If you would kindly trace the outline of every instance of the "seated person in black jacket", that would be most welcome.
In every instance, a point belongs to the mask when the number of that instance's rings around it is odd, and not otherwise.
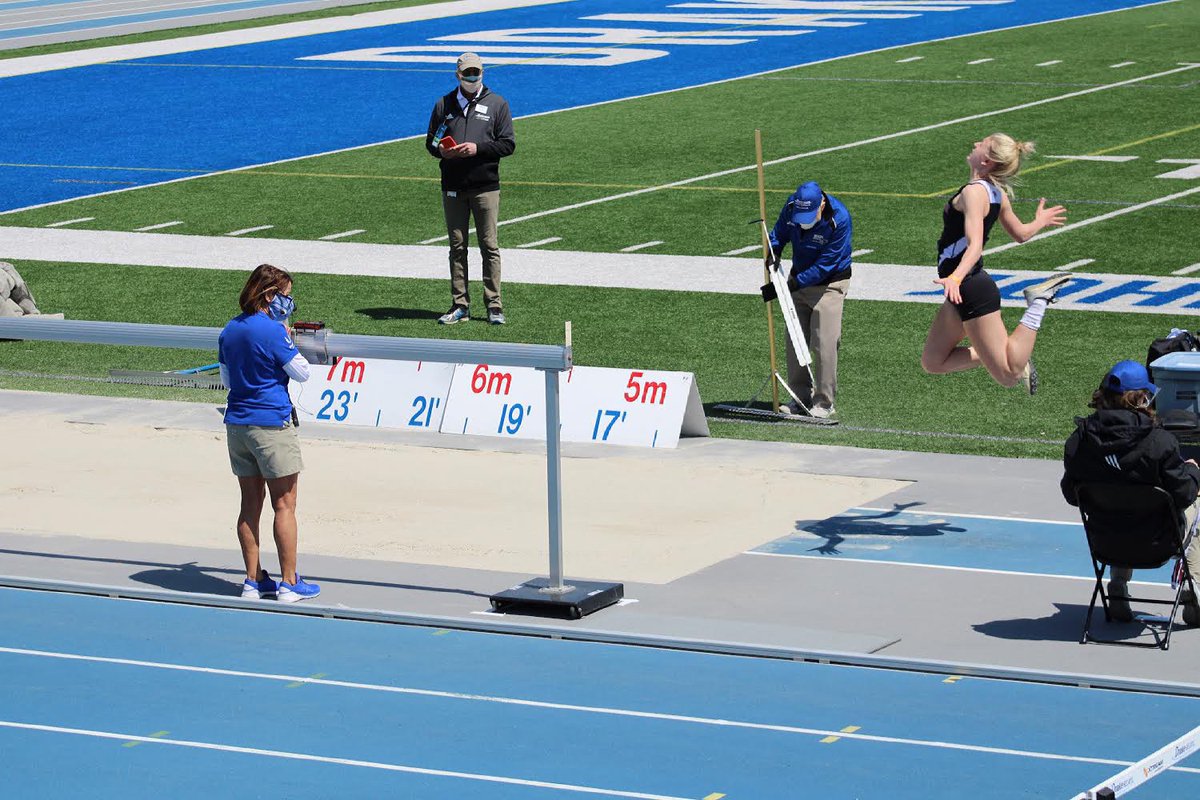
[[[1121,361],[1111,369],[1095,392],[1089,405],[1095,412],[1086,418],[1075,418],[1077,427],[1064,446],[1065,473],[1061,481],[1062,493],[1069,504],[1076,505],[1076,488],[1083,482],[1150,484],[1160,486],[1170,494],[1176,506],[1185,516],[1188,532],[1195,527],[1198,512],[1197,495],[1200,488],[1200,468],[1194,460],[1182,458],[1177,438],[1157,425],[1151,403],[1158,389],[1150,381],[1146,368],[1136,361]],[[1127,584],[1132,577],[1132,570],[1112,568],[1108,588],[1111,614],[1115,620],[1132,621]],[[1200,625],[1200,607],[1195,596],[1186,589],[1183,595],[1183,619],[1188,626]],[[1186,552],[1188,567],[1195,579],[1200,579],[1200,537],[1193,537]]]

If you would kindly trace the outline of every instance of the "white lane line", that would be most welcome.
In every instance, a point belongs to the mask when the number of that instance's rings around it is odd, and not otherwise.
[[[1100,162],[1121,163],[1139,159],[1139,156],[1085,155],[1050,155],[1046,158],[1066,160],[1089,161]]]
[[[764,162],[764,166],[773,166],[802,159],[855,148],[926,132],[964,123],[1071,99],[1200,68],[1200,64],[1179,67],[1164,71],[1016,105],[931,124],[779,158]],[[514,224],[551,215],[706,181],[757,169],[757,164],[750,164],[658,185],[629,191],[537,212],[498,222],[498,226]],[[431,243],[448,237],[443,237],[423,243]]]
[[[242,229],[241,229],[226,233],[223,236],[234,237],[249,233],[270,229],[274,227],[273,225],[264,225]]]
[[[1062,60],[1050,60],[1048,61],[1042,62],[1035,65],[1035,66],[1040,67],[1044,67],[1056,65],[1062,63]]]
[[[170,221],[168,222],[160,223],[146,226],[135,229],[135,232],[145,232],[168,228],[184,224],[184,221]]]
[[[1044,573],[944,565],[913,562],[857,558],[842,556],[832,558],[827,555],[815,555],[768,552],[749,550],[742,553],[744,555],[784,558],[821,560],[827,563],[831,561],[870,564],[885,566],[899,566],[1000,575],[1059,579],[1085,582],[1094,584],[1095,580],[1094,576],[1078,576]],[[1159,587],[1168,586],[1169,582],[1157,583],[1145,581],[1130,581],[1131,584],[1137,584],[1148,587]],[[819,537],[814,534],[811,541],[815,544],[825,541],[824,537]],[[1200,773],[1200,767],[1196,771]]]
[[[1153,200],[1127,207],[1118,210],[1042,232],[1028,241],[1036,241],[1070,231],[1088,225],[1103,221],[1147,208],[1200,192],[1200,185],[1187,190]],[[984,254],[991,254],[1004,251],[1020,245],[1020,242],[1013,241],[1008,243],[984,250]]]
[[[620,249],[620,252],[634,252],[656,246],[663,244],[665,242],[656,240],[642,243],[623,248]]]
[[[1110,65],[1111,69],[1121,68],[1132,65],[1136,63],[1135,61],[1124,61]]]
[[[756,244],[728,251],[721,254],[723,256],[736,256],[756,250],[762,250],[762,244]]]
[[[690,798],[626,791],[483,774],[453,771],[284,751],[245,747],[190,740],[161,738],[94,730],[15,722],[0,720],[0,727],[114,740],[141,742],[188,748],[252,755],[299,761],[313,762],[396,772],[461,779],[491,783],[552,789],[577,793],[648,800],[691,800]]]
[[[534,248],[543,245],[554,243],[562,240],[562,237],[549,237],[547,238],[515,246],[518,248]]]
[[[976,65],[990,62],[995,60],[993,58],[983,58],[974,60],[967,62],[970,65]]]
[[[448,240],[448,235],[441,235],[443,236],[436,237],[418,242],[419,245],[428,245]],[[471,228],[467,233],[468,236],[475,234],[475,229]]]
[[[875,252],[871,249],[852,250],[851,257],[854,258]]]
[[[924,56],[913,56],[897,60],[895,63],[909,63],[921,60],[923,60]]]
[[[490,696],[473,695],[381,685],[363,684],[295,676],[256,673],[241,671],[65,653],[0,647],[0,653],[95,663],[100,663],[289,682],[301,681],[307,684],[433,697],[487,702],[517,706],[590,713],[611,716],[679,722],[717,727],[757,730],[821,737],[835,735],[842,738],[952,750],[1019,756],[1047,760],[1127,766],[1135,762],[948,742],[885,736],[767,723],[759,723],[606,707],[597,707]],[[109,738],[170,744],[173,740],[109,733]],[[1200,768],[1177,768],[1181,771],[1200,774]],[[0,726],[21,727],[21,723],[6,723],[0,720]],[[750,552],[754,555],[773,555]]]
[[[1180,269],[1173,272],[1170,274],[1177,275],[1185,275],[1200,271],[1200,262]]]
[[[323,241],[331,241],[356,235],[365,232],[365,229],[355,229],[320,237],[319,238]]]
[[[907,514],[938,517],[952,517],[970,519],[994,520],[1008,522],[1023,522],[1059,525],[1067,525],[1081,527],[1082,523],[1078,521],[1067,521],[1032,518],[964,513],[939,511],[874,507],[855,507],[855,510],[877,512],[901,512]]]
[[[95,219],[94,217],[85,217],[83,218],[79,218],[61,221],[45,225],[46,228],[56,228],[68,226],[79,223],[91,221]]]
[[[1095,259],[1086,258],[1084,259],[1080,259],[1055,268],[1053,271],[1069,271],[1079,267],[1094,263]]]

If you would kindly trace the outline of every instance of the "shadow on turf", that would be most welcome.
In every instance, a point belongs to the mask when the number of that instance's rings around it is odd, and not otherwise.
[[[177,564],[77,555],[0,548],[0,554],[40,558],[124,565],[150,568],[129,574],[129,580],[173,591],[240,597],[243,575],[242,571],[216,567],[200,566],[195,562]],[[393,583],[305,574],[306,577],[317,583],[324,581],[341,585],[386,588],[490,598],[490,594],[455,588]]]
[[[795,524],[795,530],[799,533],[806,533],[825,539],[825,543],[810,550],[825,555],[837,555],[842,553],[837,547],[851,537],[918,537],[943,536],[948,533],[965,532],[965,528],[955,526],[944,520],[932,520],[927,523],[916,524],[912,523],[888,522],[907,509],[923,503],[912,502],[896,505],[890,510],[881,512],[872,516],[841,515],[819,520],[798,520]]]
[[[375,321],[398,320],[436,320],[444,313],[427,309],[415,309],[388,307],[379,308],[369,308],[357,309],[355,313],[367,316]]]

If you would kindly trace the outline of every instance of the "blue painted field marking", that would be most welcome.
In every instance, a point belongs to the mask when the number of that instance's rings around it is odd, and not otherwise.
[[[1150,752],[1175,733],[1179,719],[1195,717],[1200,700],[976,679],[947,692],[935,675],[462,632],[456,637],[430,637],[428,629],[0,589],[0,626],[7,642],[78,647],[97,655],[0,648],[0,685],[21,689],[6,698],[0,743],[9,763],[23,766],[5,787],[46,786],[36,753],[58,747],[80,767],[54,779],[87,781],[93,794],[119,788],[128,776],[105,769],[108,757],[92,743],[98,737],[130,741],[151,713],[180,745],[138,749],[150,773],[169,776],[181,798],[212,796],[210,781],[187,795],[190,774],[221,775],[231,783],[282,776],[305,785],[375,796],[409,795],[460,800],[531,800],[547,796],[516,785],[483,783],[480,775],[585,787],[629,787],[645,796],[697,798],[719,785],[730,798],[787,797],[794,788],[796,769],[804,769],[813,797],[859,796],[910,780],[912,758],[943,777],[926,800],[957,800],[968,786],[974,799],[997,800],[1011,795],[989,775],[1019,768],[1023,780],[1059,797],[1086,787]],[[284,693],[286,677],[251,671],[278,665],[278,641],[305,641],[306,647],[289,650],[288,668],[304,673],[317,661],[357,679],[424,681],[438,696],[402,694],[347,682],[312,681],[303,693]],[[319,746],[282,749],[269,726],[245,725],[244,704],[222,700],[252,694],[268,705],[284,704],[320,732]],[[1197,792],[1199,770],[1184,767],[1147,784],[1144,800],[1175,798]],[[133,661],[138,654],[201,664],[216,656],[235,668]],[[538,730],[536,741],[515,739],[496,749],[496,730]],[[481,702],[471,690],[505,687],[505,702]],[[436,776],[406,773],[399,789],[393,766],[440,772]],[[609,702],[621,715],[587,713],[595,701]],[[870,735],[844,730],[849,713]],[[105,685],[106,704],[90,702],[97,684]],[[845,739],[836,749],[822,746],[818,735]],[[555,741],[556,759],[546,759],[545,741]],[[1110,725],[1112,719],[1139,719],[1138,726]],[[568,702],[545,707],[553,694]],[[586,683],[563,677],[589,674]]]
[[[578,0],[574,2],[322,34],[139,60],[140,68],[111,64],[13,77],[0,81],[0,104],[6,109],[9,134],[0,143],[0,162],[142,167],[185,167],[217,172],[399,140],[423,134],[432,102],[453,85],[452,66],[456,53],[472,48],[489,60],[496,90],[509,99],[515,115],[521,117],[715,83],[881,49],[1151,4],[1157,0],[1018,0],[1000,5],[944,7],[883,20],[834,9],[834,17],[857,26],[803,28],[745,17],[755,29],[769,29],[771,36],[730,38],[731,16],[703,24],[668,0]],[[230,70],[217,77],[203,69],[181,71],[168,63],[243,65],[292,67],[301,59],[343,57],[351,65],[365,51],[376,51],[376,58],[423,58],[441,71],[399,73],[290,70]],[[47,174],[19,175],[0,170],[0,197],[8,210],[95,194],[79,184],[57,183]],[[571,34],[553,34],[555,44],[520,42],[509,32],[599,25],[618,39],[608,48],[591,40],[562,44]],[[622,64],[586,67],[587,58],[562,54],[564,47],[595,55],[601,49]],[[674,38],[644,33],[650,24],[689,34]],[[658,13],[666,16],[654,23],[631,21],[627,17]],[[273,136],[255,136],[265,118],[273,121]],[[152,183],[144,173],[129,179],[142,186]],[[505,52],[520,63],[502,63]],[[464,18],[476,30],[463,32]]]
[[[937,567],[1094,579],[1094,575],[1082,524],[1058,521],[939,513],[902,507],[883,509],[857,507],[822,520],[797,520],[795,533],[750,550],[751,554],[805,557],[823,557]],[[1140,582],[1169,583],[1171,563],[1159,569],[1138,571],[1134,576]]]

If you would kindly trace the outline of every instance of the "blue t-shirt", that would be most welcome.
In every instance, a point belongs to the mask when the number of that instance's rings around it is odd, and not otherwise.
[[[219,362],[225,365],[229,381],[229,392],[224,420],[227,424],[281,427],[290,421],[292,405],[287,389],[288,377],[283,367],[299,353],[283,324],[269,318],[264,311],[252,314],[241,314],[228,322],[219,337]]]

